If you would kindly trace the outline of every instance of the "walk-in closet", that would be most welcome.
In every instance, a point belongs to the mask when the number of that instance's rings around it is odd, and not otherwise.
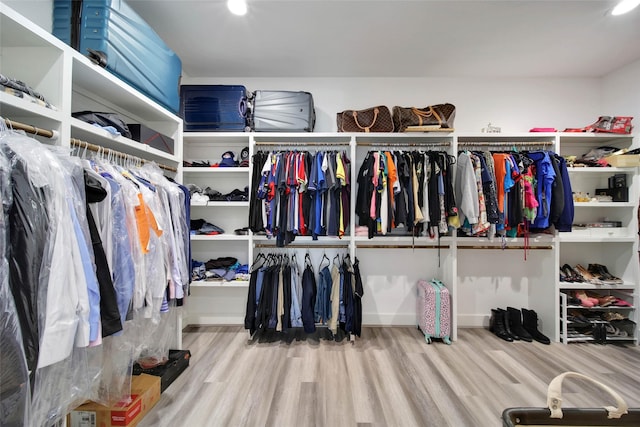
[[[9,427],[190,426],[509,426],[507,408],[558,410],[546,399],[561,398],[569,421],[573,413],[623,401],[630,409],[619,425],[638,425],[640,373],[640,246],[640,141],[636,128],[640,115],[640,7],[618,16],[614,0],[582,2],[492,1],[286,1],[0,0],[0,247],[0,425]],[[584,376],[566,380],[560,398],[546,387],[569,370]],[[608,385],[620,399],[609,399],[593,381]],[[101,37],[109,40],[104,51],[91,47]]]

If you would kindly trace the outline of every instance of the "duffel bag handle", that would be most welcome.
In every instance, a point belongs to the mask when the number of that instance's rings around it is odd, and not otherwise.
[[[547,393],[547,403],[548,407],[551,412],[550,418],[562,419],[563,415],[561,407],[562,403],[562,394],[561,389],[563,380],[567,377],[580,378],[598,386],[602,389],[606,391],[615,399],[617,407],[609,406],[604,406],[604,409],[607,410],[609,419],[618,419],[623,415],[628,413],[628,405],[617,392],[606,385],[585,375],[575,372],[570,371],[559,375],[550,382]]]
[[[379,112],[379,110],[376,106],[376,108],[374,108],[374,116],[372,121],[368,127],[364,127],[359,124],[357,116],[357,111],[353,111],[353,116],[355,123],[359,128],[364,130],[365,132],[369,132],[371,127],[375,125]]]
[[[443,122],[441,117],[440,117],[432,106],[428,106],[429,111],[423,111],[415,107],[412,107],[412,111],[418,118],[419,122],[419,126],[423,126],[423,118],[435,117],[441,127]]]

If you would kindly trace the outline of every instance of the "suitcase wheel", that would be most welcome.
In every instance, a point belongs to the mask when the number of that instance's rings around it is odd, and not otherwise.
[[[93,50],[93,49],[88,48],[87,50],[88,52],[87,57],[94,63],[99,66],[103,68],[106,68],[107,64],[107,56],[105,52]]]

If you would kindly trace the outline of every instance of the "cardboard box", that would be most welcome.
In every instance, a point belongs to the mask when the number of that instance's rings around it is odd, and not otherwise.
[[[132,377],[131,392],[131,403],[119,402],[111,407],[107,407],[93,402],[86,403],[78,407],[69,414],[67,418],[67,426],[72,427],[135,427],[156,403],[160,398],[161,390],[160,377],[142,374],[141,375]]]
[[[614,167],[636,167],[640,166],[640,155],[636,154],[622,154],[610,156],[605,158],[605,161]]]
[[[170,154],[174,154],[174,141],[173,139],[154,130],[149,128],[142,124],[127,124],[128,127],[132,135],[131,139]]]

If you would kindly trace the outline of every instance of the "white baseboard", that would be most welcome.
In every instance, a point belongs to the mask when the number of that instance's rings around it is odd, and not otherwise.
[[[484,327],[488,327],[488,316],[484,314],[459,314],[457,317],[457,328],[463,328],[467,327],[472,328]]]

